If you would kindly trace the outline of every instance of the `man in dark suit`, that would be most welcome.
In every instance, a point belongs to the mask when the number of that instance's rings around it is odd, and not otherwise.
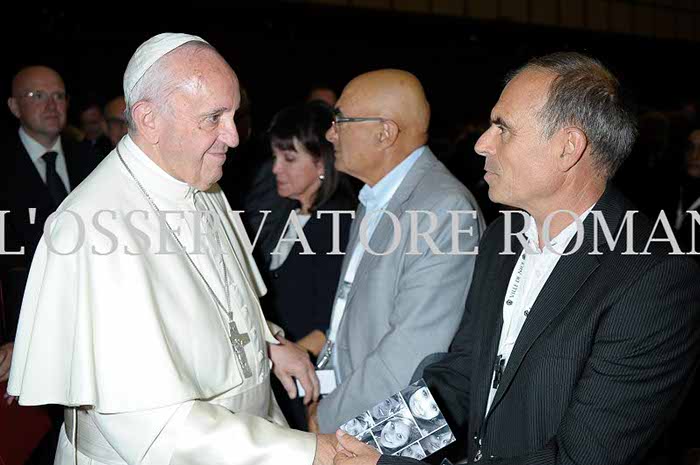
[[[636,133],[633,119],[621,103],[618,81],[596,60],[574,53],[558,53],[533,60],[512,75],[491,114],[491,125],[475,145],[476,152],[486,157],[485,171],[491,200],[521,209],[495,221],[483,237],[463,320],[446,357],[425,369],[425,378],[466,451],[468,461],[495,464],[564,464],[593,465],[645,463],[652,447],[676,415],[696,371],[700,336],[700,272],[690,258],[668,254],[667,243],[649,241],[654,229],[646,218],[627,213],[634,208],[607,183],[631,149]],[[417,463],[404,457],[383,456],[345,435],[339,438],[345,449],[336,456],[336,465]]]
[[[2,283],[6,310],[2,351],[11,353],[22,296],[29,266],[42,233],[45,221],[70,191],[76,187],[93,169],[97,161],[67,138],[61,139],[61,131],[65,128],[68,103],[64,83],[60,75],[52,69],[42,66],[30,66],[19,71],[12,81],[12,94],[8,99],[9,109],[20,123],[17,135],[6,141],[0,163],[0,210],[9,212],[4,214],[4,250],[0,255],[0,279]],[[7,376],[2,365],[1,380]]]

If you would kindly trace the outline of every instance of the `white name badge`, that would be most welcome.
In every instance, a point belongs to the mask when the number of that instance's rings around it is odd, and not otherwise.
[[[337,386],[334,370],[326,369],[324,370],[316,370],[316,374],[319,380],[320,386],[320,394],[323,395],[328,394],[334,391]],[[298,391],[298,397],[303,397],[305,394],[305,392],[299,381],[300,380],[296,380],[296,384]]]

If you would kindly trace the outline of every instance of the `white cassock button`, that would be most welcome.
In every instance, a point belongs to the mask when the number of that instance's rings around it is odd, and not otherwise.
[[[262,362],[263,358],[264,358],[264,354],[262,350],[261,349],[258,353],[258,355],[257,359],[258,363]]]

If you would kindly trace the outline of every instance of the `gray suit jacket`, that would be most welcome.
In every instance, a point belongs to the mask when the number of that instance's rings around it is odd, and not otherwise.
[[[410,170],[386,207],[399,221],[398,247],[391,253],[381,256],[365,251],[349,294],[343,319],[340,325],[336,342],[337,362],[335,369],[342,382],[336,390],[321,400],[318,410],[319,427],[323,433],[331,433],[342,424],[408,385],[412,374],[423,358],[431,353],[446,352],[461,319],[471,279],[476,255],[459,254],[454,251],[474,252],[484,228],[483,218],[471,193],[453,177],[427,147]],[[384,213],[369,243],[371,250],[380,253],[391,249],[395,233],[391,218]],[[361,204],[351,229],[349,242],[341,274],[342,281],[355,245],[359,240],[359,227],[366,211]],[[412,241],[411,229],[419,233],[431,230],[431,222],[428,213],[408,213],[412,211],[433,212],[438,222],[429,235],[441,253],[431,250],[422,236]],[[408,254],[412,249],[412,242],[416,243],[418,254]],[[471,229],[471,234],[457,231]]]

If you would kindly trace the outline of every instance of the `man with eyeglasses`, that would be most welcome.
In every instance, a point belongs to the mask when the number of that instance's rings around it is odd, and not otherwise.
[[[89,174],[96,164],[85,150],[67,138],[60,138],[65,127],[68,102],[64,83],[60,75],[52,69],[44,66],[32,66],[20,70],[14,77],[8,102],[9,109],[19,121],[20,125],[17,136],[5,142],[0,163],[0,211],[6,211],[0,222],[0,238],[4,238],[4,248],[0,249],[0,276],[5,306],[5,326],[0,337],[0,382],[7,380],[21,301],[27,278],[28,269],[42,233],[45,221],[67,195]],[[54,444],[46,446],[49,457],[39,461],[51,463],[57,435],[53,435]]]
[[[466,303],[464,318],[447,355],[424,369],[425,380],[456,436],[458,449],[447,452],[456,463],[499,465],[644,465],[667,463],[698,463],[659,456],[668,440],[677,441],[677,437],[662,438],[684,403],[698,366],[700,347],[700,271],[691,258],[679,255],[667,234],[659,236],[658,223],[642,215],[610,182],[636,142],[637,129],[618,79],[598,60],[575,52],[561,52],[534,58],[508,75],[504,89],[490,113],[490,125],[473,147],[484,160],[490,200],[514,208],[494,221],[481,242],[474,281]],[[334,459],[334,465],[427,465],[410,458],[383,455],[347,435],[338,439],[343,449]],[[689,412],[691,417],[683,429],[697,437],[697,412]]]
[[[319,359],[319,368],[333,369],[338,387],[309,410],[310,428],[327,433],[408,385],[417,366],[427,355],[446,351],[461,318],[475,260],[475,248],[485,225],[473,195],[453,177],[427,146],[430,108],[419,80],[412,74],[399,70],[381,70],[360,75],[346,86],[336,106],[335,120],[325,136],[334,144],[338,169],[364,182],[344,261],[325,348]]]

